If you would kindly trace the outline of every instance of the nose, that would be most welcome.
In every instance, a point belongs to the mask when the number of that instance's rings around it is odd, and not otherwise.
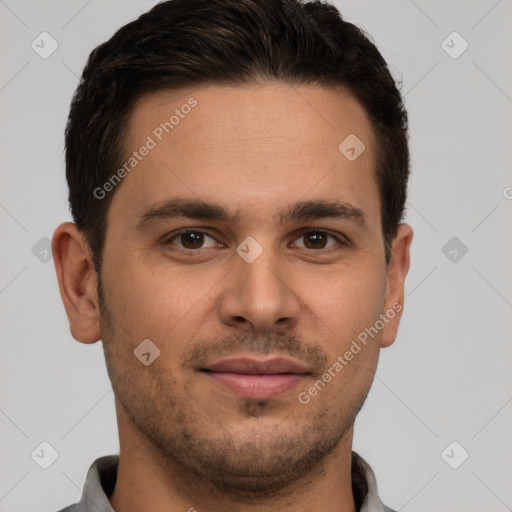
[[[294,327],[298,322],[301,310],[301,302],[293,287],[289,273],[286,269],[286,262],[278,262],[278,257],[272,254],[272,250],[265,250],[255,261],[248,263],[238,256],[234,254],[235,262],[233,270],[228,274],[220,299],[220,318],[224,324],[246,330],[262,333],[273,331],[279,331]]]

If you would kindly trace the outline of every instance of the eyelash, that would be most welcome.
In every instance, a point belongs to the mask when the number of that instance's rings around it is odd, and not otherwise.
[[[312,253],[322,253],[330,252],[334,249],[345,247],[351,245],[347,238],[342,235],[336,234],[324,229],[308,228],[303,228],[294,240],[297,240],[309,234],[322,234],[327,236],[336,241],[339,247],[331,247],[316,249],[310,249],[306,247],[300,248]],[[174,248],[187,254],[197,254],[208,248],[191,249],[174,245],[171,243],[182,235],[188,233],[196,233],[205,235],[213,239],[216,239],[212,235],[205,231],[200,229],[186,228],[174,233],[163,242],[166,247],[172,244]]]

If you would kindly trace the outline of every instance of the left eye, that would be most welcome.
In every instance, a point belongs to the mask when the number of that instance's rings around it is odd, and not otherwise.
[[[342,243],[339,238],[331,234],[324,231],[309,231],[302,234],[297,240],[302,240],[304,241],[302,245],[297,245],[297,247],[314,250],[320,250],[329,248],[338,244]],[[329,238],[335,242],[330,245],[326,245],[329,243]]]

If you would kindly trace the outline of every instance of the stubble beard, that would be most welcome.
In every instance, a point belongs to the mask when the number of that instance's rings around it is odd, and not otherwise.
[[[254,425],[240,436],[228,431],[190,392],[187,386],[179,386],[173,376],[163,372],[156,364],[149,371],[140,371],[129,340],[123,338],[103,300],[101,310],[101,329],[107,369],[117,399],[132,424],[161,456],[161,460],[174,475],[178,475],[192,489],[229,496],[240,502],[262,502],[275,497],[290,495],[300,480],[311,481],[313,475],[323,474],[328,459],[351,429],[357,414],[363,405],[371,385],[371,379],[366,388],[351,396],[350,403],[326,399],[335,396],[324,389],[326,400],[319,398],[312,405],[296,407],[310,407],[305,421],[299,426],[293,421],[294,411],[280,421],[277,417],[274,426],[260,429],[257,421],[268,419],[272,406],[271,401],[241,400],[238,412],[242,420],[252,419]],[[271,339],[267,339],[267,345],[272,345]]]

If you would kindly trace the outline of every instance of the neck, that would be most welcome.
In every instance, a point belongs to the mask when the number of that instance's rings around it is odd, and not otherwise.
[[[352,487],[351,468],[352,427],[344,436],[334,451],[330,454],[308,474],[280,491],[264,497],[247,495],[243,496],[223,493],[206,481],[186,472],[179,462],[169,460],[139,432],[131,422],[118,411],[118,418],[120,438],[120,454],[116,485],[113,494],[108,498],[115,512],[164,512],[175,511],[204,512],[268,512],[278,510],[297,510],[297,506],[311,512],[356,512]]]

